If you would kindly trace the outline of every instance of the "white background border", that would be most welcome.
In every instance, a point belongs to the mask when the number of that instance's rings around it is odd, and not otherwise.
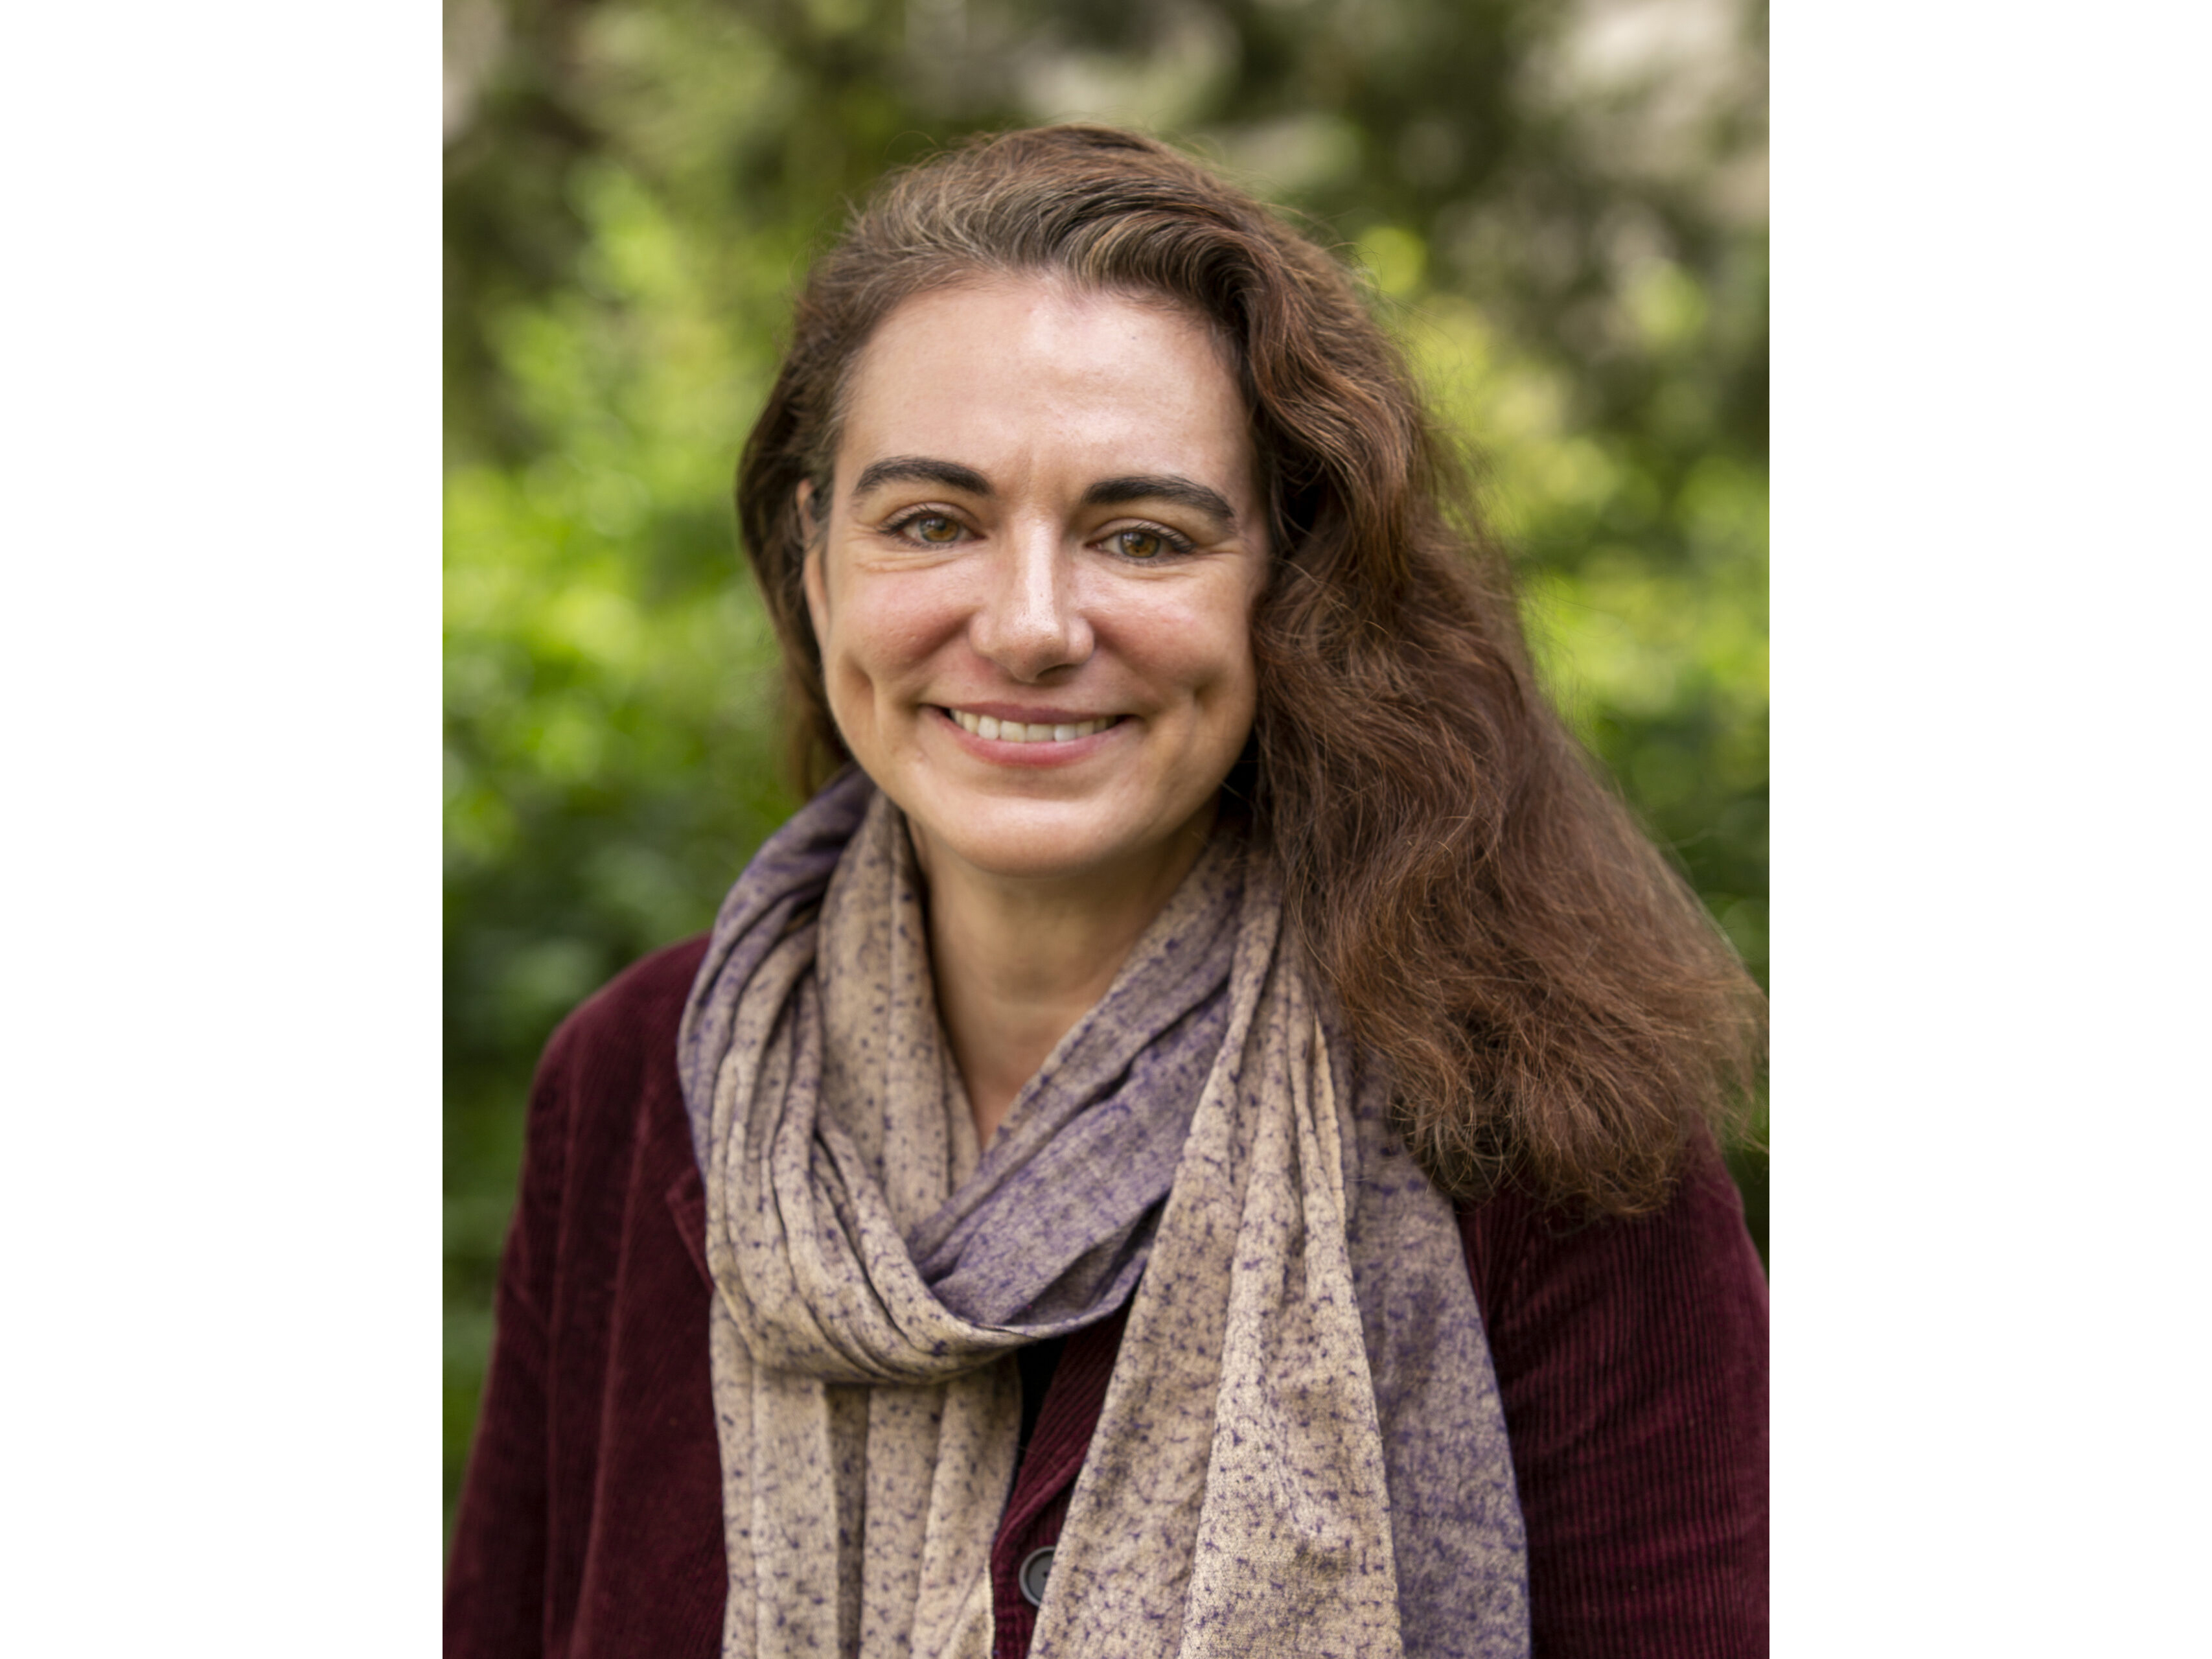
[[[7,96],[5,602],[0,607],[9,749],[0,1231],[9,1295],[2,1648],[46,1656],[198,1639],[236,1654],[412,1654],[433,1640],[438,1431],[439,20],[429,11],[233,4],[33,9],[10,20]],[[2201,1638],[2208,1469],[2203,1358],[2205,1078],[2207,520],[2206,14],[2176,5],[2059,10],[1917,3],[1784,9],[1774,16],[1775,1651],[1785,1655],[2172,1652]]]

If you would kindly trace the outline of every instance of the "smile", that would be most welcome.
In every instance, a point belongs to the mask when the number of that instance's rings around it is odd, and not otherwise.
[[[1102,732],[1119,720],[1119,716],[1101,717],[1070,723],[1029,723],[977,714],[954,708],[943,711],[969,732],[988,740],[1020,744],[1066,743]]]

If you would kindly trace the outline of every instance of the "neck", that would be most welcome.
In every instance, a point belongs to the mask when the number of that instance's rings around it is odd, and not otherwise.
[[[1137,942],[1194,864],[1212,825],[1210,811],[1177,835],[1162,854],[1125,869],[1087,872],[1078,878],[1006,878],[977,869],[915,834],[915,854],[927,890],[928,933],[938,1006],[970,1103],[980,1142],[987,1145],[1023,1089],[1074,1024],[1103,998]]]

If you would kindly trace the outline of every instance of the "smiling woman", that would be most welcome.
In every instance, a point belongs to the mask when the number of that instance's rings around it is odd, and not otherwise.
[[[832,477],[852,481],[836,490],[805,559],[805,593],[833,719],[854,761],[901,810],[926,884],[938,1000],[981,1133],[986,1139],[1074,1020],[1103,995],[1128,951],[1187,874],[1209,837],[1220,785],[1249,737],[1257,702],[1249,628],[1268,555],[1247,417],[1231,368],[1203,325],[1185,313],[1036,276],[962,285],[909,299],[881,324],[855,367]]]
[[[1196,165],[1131,134],[1071,126],[979,142],[893,179],[811,276],[789,355],[740,465],[739,521],[783,642],[811,802],[753,860],[706,939],[641,963],[569,1019],[541,1067],[492,1370],[448,1583],[448,1653],[1659,1655],[1764,1652],[1765,1285],[1712,1135],[1756,1064],[1764,1006],[1711,924],[1588,765],[1535,686],[1502,568],[1468,524],[1398,359],[1331,259]]]

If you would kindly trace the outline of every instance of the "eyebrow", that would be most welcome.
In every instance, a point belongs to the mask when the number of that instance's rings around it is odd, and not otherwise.
[[[955,463],[921,457],[894,457],[873,463],[861,471],[853,486],[856,497],[888,483],[937,483],[967,493],[988,497],[994,494],[988,479],[974,470]]]
[[[1142,500],[1157,500],[1172,502],[1206,514],[1225,526],[1235,526],[1237,516],[1228,501],[1215,489],[1194,481],[1174,475],[1133,475],[1100,481],[1085,490],[1082,503],[1091,506],[1109,506]]]
[[[1235,526],[1237,516],[1228,500],[1212,488],[1176,475],[1128,475],[1099,481],[1088,488],[1081,499],[1085,506],[1113,506],[1146,499],[1172,502],[1206,514],[1225,526]],[[952,462],[920,456],[901,456],[874,462],[860,472],[853,489],[857,497],[884,484],[897,483],[935,483],[988,499],[996,495],[988,479],[974,469]]]

